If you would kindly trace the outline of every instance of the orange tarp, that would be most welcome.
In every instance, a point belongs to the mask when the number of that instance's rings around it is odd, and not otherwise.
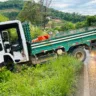
[[[32,40],[33,44],[35,42],[38,42],[46,40],[50,38],[50,36],[48,35],[44,35],[42,36],[38,36],[38,38]]]

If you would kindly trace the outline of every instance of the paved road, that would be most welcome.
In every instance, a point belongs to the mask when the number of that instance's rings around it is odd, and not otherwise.
[[[79,78],[80,81],[78,83],[79,89],[78,87],[79,91],[77,91],[77,95],[75,96],[96,96],[96,52],[94,51],[90,52],[92,53],[90,55],[88,51],[86,51],[87,55],[87,58],[84,63],[84,69],[83,67],[82,71],[80,75],[80,80]]]

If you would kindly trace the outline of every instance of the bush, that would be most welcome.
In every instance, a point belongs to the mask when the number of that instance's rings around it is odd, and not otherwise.
[[[32,39],[39,37],[38,36],[47,34],[47,32],[42,30],[40,27],[35,26],[30,23],[30,31]]]
[[[0,22],[8,21],[9,19],[1,14],[0,15]]]
[[[85,21],[81,22],[77,22],[75,25],[76,29],[83,28],[83,27],[87,27],[87,22]]]
[[[71,22],[65,22],[61,27],[60,31],[66,31],[71,29],[72,30],[76,29],[75,28],[75,25]]]
[[[22,71],[18,73],[12,73],[8,71],[9,72],[6,74],[10,74],[10,77],[11,78],[6,79],[6,83],[5,81],[3,81],[4,77],[8,77],[9,75],[5,75],[1,75],[2,73],[0,75],[0,79],[1,77],[3,82],[1,82],[0,83],[0,95],[3,96],[70,96],[75,91],[77,78],[78,72],[81,68],[82,64],[76,60],[72,57],[68,56],[63,56],[65,57],[60,57],[55,60],[53,60],[48,63],[42,65],[38,65],[35,67],[29,67],[25,70]],[[4,74],[7,72],[6,70],[2,70],[4,71]]]

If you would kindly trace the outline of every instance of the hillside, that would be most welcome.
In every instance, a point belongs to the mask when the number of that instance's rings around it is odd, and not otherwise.
[[[11,9],[15,8],[18,9],[22,9],[23,4],[24,4],[23,0],[7,0],[9,1],[1,2],[0,3],[0,9],[3,9],[1,10],[6,9]]]
[[[10,19],[15,19],[18,15],[20,11],[21,11],[23,7],[25,2],[22,0],[9,0],[5,2],[0,2],[0,13],[1,13],[6,16]],[[47,9],[49,10],[48,14],[49,12],[49,16],[51,16],[53,18],[57,18],[63,20],[70,21],[74,23],[83,21],[87,18],[86,17],[76,13],[72,13],[71,15],[71,13],[67,13],[61,12],[51,8]]]
[[[50,12],[50,13],[53,18],[57,18],[63,20],[70,21],[74,23],[79,22],[81,22],[85,20],[86,18],[86,16],[82,16],[81,14],[75,13],[67,13],[56,10],[51,8],[50,10],[49,8]]]
[[[10,1],[0,2],[0,13],[6,16],[10,19],[15,19],[19,13],[22,9],[24,3],[23,0],[8,0]],[[6,3],[6,4],[5,5],[5,3]]]

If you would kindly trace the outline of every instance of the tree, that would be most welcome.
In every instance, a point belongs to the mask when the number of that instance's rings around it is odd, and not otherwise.
[[[87,19],[87,25],[89,26],[96,25],[96,16],[88,16]]]
[[[22,21],[26,21],[24,20],[29,21],[33,24],[36,25],[40,25],[41,23],[42,18],[39,5],[37,2],[36,4],[34,0],[30,0],[32,1],[26,1],[26,3],[25,3],[23,8],[21,12],[19,13],[18,18],[19,19]]]
[[[48,9],[52,1],[53,0],[40,0],[39,2],[41,6],[41,11],[43,14],[42,13],[43,18],[43,22],[44,28],[45,29],[46,22],[48,21],[47,17],[48,15],[47,11],[48,12],[47,8]]]

